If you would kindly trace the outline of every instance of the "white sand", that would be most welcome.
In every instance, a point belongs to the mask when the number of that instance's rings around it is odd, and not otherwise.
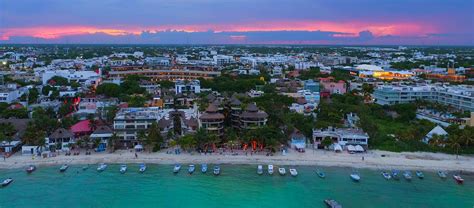
[[[171,154],[167,154],[163,151],[156,153],[138,153],[138,158],[135,158],[135,153],[128,151],[118,151],[114,153],[93,153],[89,155],[69,156],[62,155],[49,158],[36,158],[34,159],[30,156],[14,155],[4,161],[0,159],[0,169],[23,168],[31,164],[40,165],[57,165],[58,167],[62,164],[95,164],[103,162],[106,163],[141,163],[156,164],[193,163],[197,164],[201,163],[218,164],[263,164],[286,165],[303,165],[328,166],[380,169],[390,169],[395,168],[399,169],[442,170],[474,172],[474,157],[470,156],[460,156],[457,160],[455,155],[451,155],[439,153],[427,153],[423,152],[407,153],[397,153],[375,150],[362,154],[335,153],[330,151],[318,150],[309,150],[305,153],[300,153],[292,151],[285,156],[278,154],[274,156],[256,155],[245,155],[241,153],[235,156],[214,154],[212,155],[201,155],[197,153],[192,154],[184,153],[179,155]]]

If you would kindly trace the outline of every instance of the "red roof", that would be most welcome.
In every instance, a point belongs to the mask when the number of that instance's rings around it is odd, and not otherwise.
[[[90,127],[89,122],[90,124],[89,120],[84,120],[75,124],[70,128],[72,133],[76,134],[77,133],[92,132],[92,129]]]

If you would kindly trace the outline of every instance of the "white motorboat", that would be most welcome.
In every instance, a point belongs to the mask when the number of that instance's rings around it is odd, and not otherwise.
[[[269,175],[273,175],[274,171],[274,169],[273,165],[268,165],[268,173]]]
[[[195,169],[195,165],[191,164],[190,166],[189,164],[188,170],[189,175],[190,174],[194,173]]]
[[[8,186],[12,181],[13,183],[13,179],[12,178],[8,178],[4,180],[3,179],[2,185],[1,183],[2,187]]]
[[[220,174],[220,167],[219,166],[215,166],[213,172],[215,176],[216,174],[216,176]]]
[[[404,171],[403,175],[406,180],[411,181],[412,177],[412,175],[410,171]]]
[[[176,164],[173,169],[173,173],[175,173],[175,174],[179,172],[181,168],[181,165],[180,164]]]
[[[361,178],[358,172],[355,171],[351,173],[350,176],[351,179],[356,182],[359,182]]]
[[[61,166],[59,170],[61,172],[65,172],[68,168],[69,166],[66,164],[65,164]]]
[[[263,173],[263,166],[262,165],[258,165],[257,169],[257,173],[258,175],[262,175]]]
[[[206,173],[208,168],[207,164],[201,164],[201,171],[202,173]]]
[[[381,173],[383,177],[387,180],[390,180],[391,178],[391,177],[390,173],[383,171],[381,172],[383,173]]]
[[[417,170],[416,172],[415,172],[417,176],[419,179],[423,179],[424,177],[424,175],[422,171]]]
[[[26,170],[27,173],[31,173],[35,171],[36,170],[36,166],[32,165],[28,166],[28,168]]]
[[[140,173],[144,173],[146,171],[147,167],[145,164],[140,164],[139,167],[139,171]]]
[[[291,176],[296,177],[298,174],[297,170],[295,168],[291,168],[289,169]]]
[[[460,175],[456,174],[454,174],[453,177],[455,181],[459,184],[461,184],[465,181],[464,180]]]
[[[98,165],[97,171],[101,172],[105,170],[107,168],[107,164],[103,163],[102,163]]]
[[[126,173],[127,169],[127,165],[124,164],[120,166],[120,170],[119,170],[121,174],[122,174]]]
[[[447,173],[444,171],[438,171],[438,176],[442,179],[446,179],[447,177]]]
[[[286,171],[285,168],[280,167],[279,169],[278,167],[279,174],[283,176],[286,175]]]

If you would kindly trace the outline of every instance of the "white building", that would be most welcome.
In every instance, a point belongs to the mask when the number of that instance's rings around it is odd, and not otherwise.
[[[196,94],[201,92],[200,83],[200,81],[198,80],[187,81],[185,80],[177,80],[175,83],[175,90],[176,94],[187,93],[191,93],[191,92]]]
[[[215,55],[214,57],[213,55],[214,64],[218,65],[219,66],[232,63],[234,62],[234,60],[233,56],[221,55]]]

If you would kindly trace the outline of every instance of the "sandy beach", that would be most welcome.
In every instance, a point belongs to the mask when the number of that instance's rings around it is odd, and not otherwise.
[[[457,160],[455,155],[451,155],[439,153],[416,152],[412,153],[398,153],[374,150],[361,154],[336,153],[331,151],[327,151],[319,150],[315,151],[309,150],[305,153],[291,151],[286,155],[277,154],[273,156],[250,154],[246,155],[241,153],[239,155],[223,154],[202,155],[198,153],[167,154],[165,150],[157,153],[139,152],[135,159],[135,152],[121,150],[114,153],[93,153],[89,155],[67,156],[63,154],[55,157],[43,158],[29,156],[25,156],[18,154],[12,156],[4,161],[0,161],[0,169],[24,168],[28,165],[33,164],[40,166],[45,165],[49,166],[54,165],[68,164],[72,165],[77,164],[89,164],[94,165],[101,162],[108,163],[131,163],[168,164],[181,163],[186,164],[193,163],[197,164],[201,163],[220,164],[259,164],[292,165],[329,166],[359,168],[380,169],[390,169],[395,168],[399,169],[426,170],[430,171],[441,170],[470,172],[474,174],[474,157],[470,156],[460,156]]]

